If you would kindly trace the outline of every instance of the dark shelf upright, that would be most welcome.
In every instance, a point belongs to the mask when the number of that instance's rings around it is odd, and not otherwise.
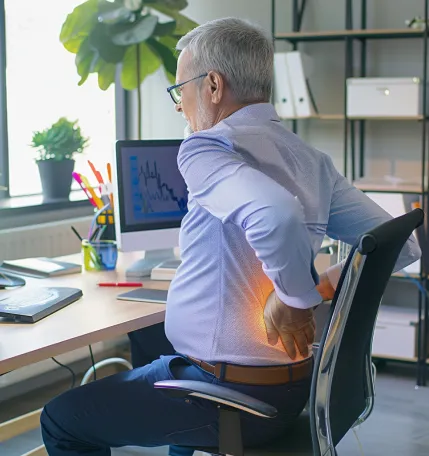
[[[428,29],[427,24],[424,28],[423,41],[423,53],[422,92],[423,103],[422,104],[422,112],[423,118],[421,126],[422,130],[421,145],[422,164],[421,171],[422,197],[422,207],[425,211],[428,206],[427,165],[427,94],[428,72],[427,64],[428,56]],[[428,328],[428,318],[429,314],[428,307],[428,296],[419,293],[419,321],[420,337],[418,338],[420,349],[418,365],[418,384],[426,387],[427,367]],[[421,267],[421,279],[424,290],[428,291],[428,285],[427,276],[429,271],[425,271],[425,267]],[[424,18],[426,22],[429,18],[429,0],[424,0]],[[429,215],[426,210],[425,225],[425,232],[427,237],[429,224]]]
[[[276,32],[276,0],[271,0],[271,30],[273,42],[274,50],[275,52]],[[271,100],[273,105],[275,105],[275,95],[276,97],[275,90],[275,85],[273,82],[272,87]]]
[[[292,26],[292,30],[296,33],[300,31],[300,26],[302,22],[302,18],[304,13],[304,9],[301,9],[299,5],[299,0],[293,0],[293,8],[292,21],[293,19]],[[292,122],[292,131],[297,134],[298,128],[298,123],[297,119],[293,119]],[[291,44],[294,52],[298,49],[298,44],[299,43],[295,42]]]
[[[353,39],[349,36],[345,36],[345,66],[344,89],[344,169],[344,175],[348,176],[348,160],[349,138],[349,129],[350,131],[351,161],[351,168],[352,180],[354,180],[355,170],[355,149],[354,145],[355,141],[355,123],[347,118],[347,79],[353,76]],[[353,30],[353,17],[352,13],[353,7],[353,0],[346,0],[345,17],[345,30]]]
[[[360,120],[359,123],[359,177],[363,177],[364,173],[364,161],[365,139],[365,134],[366,124],[364,120]],[[367,39],[362,39],[360,45],[360,77],[366,77],[366,66],[367,44]],[[361,0],[361,29],[364,30],[367,28],[367,0]]]

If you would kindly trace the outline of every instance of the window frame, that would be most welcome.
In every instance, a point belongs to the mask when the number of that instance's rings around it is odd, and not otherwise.
[[[6,217],[16,214],[21,214],[24,212],[29,215],[59,209],[70,209],[70,217],[76,217],[76,209],[79,209],[84,216],[92,213],[92,206],[86,202],[86,196],[82,193],[80,198],[62,202],[60,206],[56,203],[47,203],[42,201],[35,203],[39,195],[11,197],[9,189],[9,157],[7,99],[7,90],[6,69],[7,65],[6,44],[7,35],[6,26],[6,19],[5,0],[0,0],[0,174],[0,185],[8,188],[4,191],[0,191],[0,214]],[[129,139],[129,120],[132,115],[131,110],[131,105],[130,94],[121,87],[119,75],[121,70],[118,67],[115,83],[115,112],[116,140],[121,139]],[[64,219],[64,210],[58,218],[59,219]],[[32,224],[31,217],[28,217],[28,224]],[[72,192],[82,192],[79,190],[72,190]]]
[[[6,54],[6,31],[5,8],[5,0],[0,0],[0,114],[0,173],[0,185],[8,188],[4,191],[0,191],[0,200],[10,198],[9,187],[9,164],[8,141],[7,105],[6,74],[7,57]]]

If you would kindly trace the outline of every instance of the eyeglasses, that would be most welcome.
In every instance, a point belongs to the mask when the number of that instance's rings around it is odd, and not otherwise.
[[[167,91],[170,95],[172,99],[175,104],[180,104],[181,102],[182,95],[181,94],[181,87],[189,82],[200,78],[205,77],[209,74],[206,73],[201,75],[200,75],[179,84],[177,84],[167,88]]]

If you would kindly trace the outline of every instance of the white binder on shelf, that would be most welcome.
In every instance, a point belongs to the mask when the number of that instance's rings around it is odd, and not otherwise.
[[[315,115],[316,111],[307,82],[307,77],[309,76],[310,64],[309,57],[298,51],[287,52],[286,58],[289,77],[291,87],[294,101],[294,106],[296,114],[296,117],[310,117]]]
[[[287,62],[287,52],[279,53],[274,53],[274,102],[277,113],[281,118],[292,118],[296,117],[292,92],[290,82],[290,77],[288,73]]]

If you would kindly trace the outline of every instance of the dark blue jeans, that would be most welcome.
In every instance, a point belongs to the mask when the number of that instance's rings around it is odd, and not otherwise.
[[[41,418],[42,434],[49,456],[75,456],[79,455],[106,456],[111,454],[110,447],[133,446],[149,447],[166,445],[177,446],[217,446],[218,412],[215,404],[199,398],[171,398],[163,392],[152,387],[158,380],[189,379],[219,384],[246,393],[276,406],[280,412],[278,418],[270,421],[242,413],[242,433],[245,444],[252,445],[261,444],[282,434],[289,423],[297,417],[305,405],[309,396],[310,379],[278,386],[257,386],[233,384],[220,381],[178,355],[163,356],[143,367],[114,375],[64,393],[46,405]]]

